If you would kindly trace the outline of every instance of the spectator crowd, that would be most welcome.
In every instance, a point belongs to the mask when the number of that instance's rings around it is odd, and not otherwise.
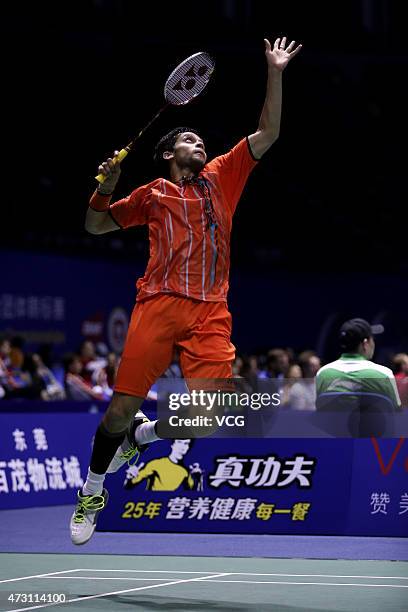
[[[52,362],[49,351],[42,347],[36,353],[29,353],[24,350],[24,342],[20,337],[10,338],[5,337],[0,340],[0,399],[32,399],[48,401],[53,400],[109,400],[113,393],[116,374],[120,360],[120,355],[110,352],[105,344],[84,340],[76,352],[65,355],[59,363]],[[233,377],[242,381],[241,388],[250,391],[261,391],[263,383],[273,380],[281,395],[282,405],[299,410],[309,410],[314,408],[316,398],[315,377],[322,364],[316,352],[312,350],[305,350],[299,353],[290,348],[273,348],[265,353],[248,355],[237,354],[233,366]],[[393,356],[389,365],[394,373],[403,408],[408,408],[408,353],[398,353]],[[181,377],[181,372],[176,351],[172,363],[163,375],[168,378]],[[149,396],[154,398],[154,391]]]
[[[0,398],[10,399],[63,400],[109,400],[112,395],[119,359],[115,352],[109,352],[106,346],[102,343],[96,346],[92,341],[86,340],[82,343],[77,352],[64,355],[60,363],[52,363],[45,346],[36,353],[28,353],[24,351],[24,343],[20,337],[9,339],[4,337],[0,342]]]

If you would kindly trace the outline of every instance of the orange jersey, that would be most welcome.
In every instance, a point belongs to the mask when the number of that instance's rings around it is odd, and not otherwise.
[[[135,190],[127,197],[110,204],[110,215],[121,228],[147,224],[149,228],[150,256],[144,276],[137,281],[137,300],[141,301],[156,294],[176,294],[202,301],[217,302],[226,301],[230,261],[230,237],[233,215],[249,174],[256,164],[247,139],[242,139],[233,149],[209,162],[195,179],[175,183],[163,178],[159,178]],[[94,194],[93,198],[102,197]]]

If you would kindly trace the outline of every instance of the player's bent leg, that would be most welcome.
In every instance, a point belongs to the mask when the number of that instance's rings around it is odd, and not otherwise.
[[[71,540],[75,545],[85,544],[93,535],[99,513],[104,509],[108,500],[108,492],[103,486],[106,473],[115,455],[127,436],[128,430],[144,399],[136,397],[115,393],[109,406],[96,432],[95,436],[90,465],[86,481],[82,490],[78,491],[76,507],[70,522]],[[137,454],[137,448],[133,454]],[[121,464],[125,463],[125,458]]]
[[[105,429],[113,435],[126,431],[131,424],[135,416],[139,411],[144,400],[144,397],[137,397],[118,392],[115,392],[107,410],[102,420]]]
[[[96,433],[88,477],[82,491],[78,496],[77,508],[71,520],[71,534],[73,542],[77,544],[84,543],[92,536],[98,512],[105,506],[107,500],[104,496],[103,482],[107,471],[115,471],[133,456],[140,452],[140,447],[158,438],[154,429],[155,423],[147,422],[143,414],[139,417],[138,413],[146,395],[154,382],[169,365],[173,351],[174,331],[174,320],[169,316],[168,299],[158,297],[136,305],[133,311],[129,327],[125,346],[116,378],[114,395],[106,413]],[[83,496],[96,499],[85,500]],[[115,463],[110,464],[115,457]]]
[[[90,464],[90,470],[93,474],[102,476],[107,472],[110,462],[118,449],[124,441],[137,413],[138,413],[144,400],[142,397],[137,397],[115,392],[107,410],[96,432]],[[96,487],[92,487],[92,478],[88,478],[84,487],[85,492],[94,493],[99,493]]]
[[[144,430],[154,430],[154,426],[139,408],[143,402],[143,398],[132,398],[139,400],[138,404],[123,398],[127,398],[131,397],[123,394],[115,393],[115,403],[112,402],[112,408],[113,414],[107,416],[108,423],[113,419],[115,421],[117,412],[122,420],[130,417],[130,422],[127,427],[126,434],[122,442],[116,451],[107,469],[107,473],[112,473],[117,472],[126,462],[129,466],[136,463],[141,452],[145,451],[148,447],[148,442],[158,438],[155,436],[148,436]],[[144,441],[140,442],[136,438],[139,431],[139,437]]]

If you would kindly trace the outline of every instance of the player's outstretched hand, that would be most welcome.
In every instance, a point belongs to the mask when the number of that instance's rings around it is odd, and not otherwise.
[[[112,158],[108,158],[106,161],[99,165],[98,169],[98,173],[102,174],[106,177],[105,181],[98,186],[99,193],[106,194],[111,194],[114,190],[119,179],[121,171],[120,166],[120,162],[114,162]],[[114,151],[114,158],[119,154],[119,151]]]
[[[284,37],[276,39],[272,49],[271,44],[268,39],[264,39],[265,45],[265,53],[267,61],[269,67],[273,68],[281,72],[285,69],[290,60],[298,54],[302,47],[300,43],[297,47],[295,41],[293,41],[286,47],[287,38],[284,35]]]

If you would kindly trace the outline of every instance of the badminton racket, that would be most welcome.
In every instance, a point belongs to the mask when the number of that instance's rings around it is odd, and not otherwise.
[[[208,83],[215,66],[213,58],[207,52],[199,52],[184,60],[175,68],[166,81],[164,88],[164,97],[166,102],[149,122],[140,131],[134,139],[130,141],[126,147],[122,148],[112,161],[115,163],[121,162],[133,148],[135,143],[144,133],[157,119],[165,109],[172,105],[177,106],[186,104],[190,102],[195,98],[204,90]],[[95,177],[99,183],[103,183],[106,177],[102,172]]]

